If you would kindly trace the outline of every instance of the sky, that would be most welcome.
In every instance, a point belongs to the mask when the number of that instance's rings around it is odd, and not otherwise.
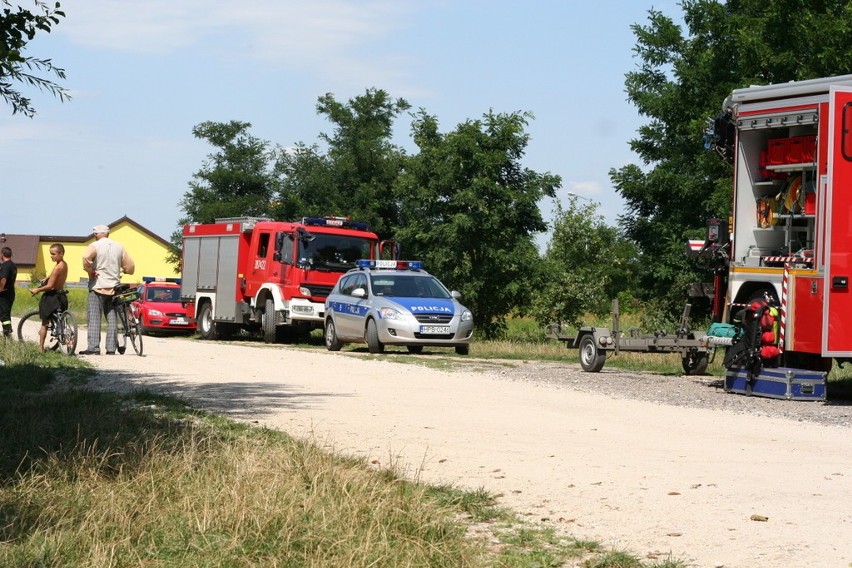
[[[681,13],[676,0],[645,2],[641,0],[532,0],[528,2],[493,0],[60,0],[66,15],[50,34],[36,35],[24,55],[50,59],[68,75],[61,83],[73,97],[67,103],[20,83],[15,86],[33,101],[37,114],[32,120],[0,101],[0,233],[87,236],[95,224],[109,224],[125,215],[165,239],[179,228],[180,202],[192,178],[215,148],[191,135],[193,127],[205,121],[249,121],[251,135],[282,147],[319,142],[319,134],[333,131],[329,122],[316,114],[317,98],[329,92],[342,103],[377,87],[437,117],[442,132],[488,113],[532,112],[524,167],[560,175],[564,184],[557,197],[564,203],[572,193],[599,204],[599,213],[613,226],[624,205],[610,183],[608,170],[639,161],[628,146],[645,120],[625,96],[624,77],[641,63],[634,55],[635,38],[631,24],[647,25],[650,8],[676,18]],[[397,118],[394,141],[410,152],[416,149],[409,138],[410,116]],[[541,202],[544,218],[552,219],[552,199]],[[30,9],[28,0],[12,1]]]

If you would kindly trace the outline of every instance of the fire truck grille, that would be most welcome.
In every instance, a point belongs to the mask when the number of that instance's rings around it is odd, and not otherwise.
[[[424,324],[447,324],[451,321],[453,316],[450,314],[416,314],[415,316],[418,322]]]
[[[332,289],[332,286],[327,286],[311,284],[312,285],[305,285],[310,291],[311,298],[312,297],[326,298],[330,293]]]

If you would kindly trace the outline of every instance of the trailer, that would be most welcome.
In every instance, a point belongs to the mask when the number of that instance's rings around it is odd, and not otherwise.
[[[599,372],[603,367],[608,356],[614,356],[622,352],[649,353],[680,353],[684,372],[689,375],[697,375],[704,374],[709,364],[714,358],[716,345],[729,343],[726,338],[709,336],[706,332],[689,330],[691,305],[687,304],[682,314],[679,327],[675,332],[657,331],[651,334],[640,335],[638,329],[629,329],[626,335],[621,329],[618,301],[616,298],[613,302],[613,319],[612,328],[588,326],[581,327],[576,334],[564,333],[561,324],[549,324],[546,329],[546,337],[566,342],[566,348],[577,348],[579,352],[580,364],[585,372]]]

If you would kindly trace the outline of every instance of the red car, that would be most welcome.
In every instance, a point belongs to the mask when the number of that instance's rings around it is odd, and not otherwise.
[[[191,308],[188,308],[180,302],[180,278],[165,278],[143,277],[143,283],[138,286],[139,299],[133,302],[134,311],[141,324],[141,330],[144,335],[153,332],[192,332],[196,330],[196,325]]]

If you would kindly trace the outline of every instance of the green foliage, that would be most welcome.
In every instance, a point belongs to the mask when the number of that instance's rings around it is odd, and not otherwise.
[[[560,203],[556,204],[553,234],[544,257],[540,283],[537,293],[533,296],[531,312],[542,326],[554,322],[580,326],[580,318],[587,313],[603,314],[609,311],[612,299],[621,295],[628,299],[631,294],[630,289],[639,270],[636,251],[632,244],[619,236],[615,228],[607,226],[597,212],[599,204],[590,202],[581,208],[576,197],[572,197],[565,210]]]
[[[33,73],[38,71],[54,73],[59,79],[65,79],[65,73],[63,69],[55,67],[50,59],[41,59],[24,56],[23,53],[29,41],[33,40],[37,32],[50,33],[52,26],[57,25],[60,17],[65,17],[59,2],[55,2],[52,8],[44,2],[34,0],[34,10],[26,10],[18,6],[17,12],[11,9],[12,4],[7,0],[2,0],[0,15],[0,95],[12,108],[12,114],[21,113],[31,118],[36,112],[30,100],[13,87],[13,82],[23,83],[52,94],[64,102],[71,98],[67,90],[55,83]]]
[[[405,152],[390,142],[394,119],[411,106],[403,99],[392,99],[386,91],[369,88],[364,94],[351,99],[345,104],[338,101],[330,93],[318,98],[317,113],[324,116],[335,126],[332,134],[321,133],[320,138],[328,147],[327,154],[322,154],[318,146],[297,145],[293,150],[281,153],[276,168],[282,183],[281,194],[273,214],[279,218],[295,218],[301,216],[345,215],[365,222],[383,238],[390,237],[400,215],[391,189],[404,166]]]
[[[437,119],[421,110],[415,118],[411,132],[420,152],[409,159],[396,187],[401,219],[395,235],[405,246],[404,256],[423,260],[428,270],[439,276],[446,285],[461,292],[465,303],[473,312],[477,330],[487,337],[499,335],[505,326],[505,318],[512,310],[527,307],[531,292],[529,281],[537,255],[532,235],[547,229],[537,204],[540,199],[553,195],[560,182],[559,177],[548,173],[542,174],[522,167],[520,163],[529,139],[525,131],[530,115],[523,113],[499,114],[490,111],[480,120],[468,120],[446,134],[439,133]]]
[[[273,156],[268,147],[268,142],[260,140],[248,133],[251,123],[232,121],[225,123],[216,123],[207,121],[192,128],[195,137],[206,141],[218,149],[216,153],[209,155],[201,170],[194,174],[190,187],[180,204],[186,215],[182,222],[210,223],[221,217],[250,216],[263,216],[268,214],[272,198],[276,194],[277,180],[270,165]]]
[[[717,115],[726,96],[736,87],[847,73],[852,52],[852,7],[844,0],[804,3],[797,0],[744,0],[723,3],[713,0],[685,0],[681,5],[686,31],[661,12],[650,9],[647,25],[633,25],[639,68],[626,76],[627,97],[648,120],[630,145],[647,168],[632,164],[609,172],[614,185],[628,205],[621,222],[625,235],[639,244],[646,266],[639,288],[649,298],[657,298],[674,314],[682,307],[686,283],[700,278],[682,251],[686,240],[701,235],[708,216],[728,217],[730,210],[730,167],[703,147],[702,135],[707,119]]]
[[[40,270],[33,270],[30,276],[30,284],[36,287],[40,286],[42,281],[47,277],[45,270],[38,269]]]
[[[194,136],[211,144],[217,151],[208,155],[200,170],[193,175],[193,179],[179,204],[185,215],[179,221],[179,227],[189,222],[200,223],[212,223],[217,218],[251,216],[268,216],[272,207],[272,201],[277,194],[279,183],[274,170],[275,152],[269,149],[269,143],[255,137],[249,133],[250,123],[235,121],[220,123],[207,121],[193,127]],[[178,228],[171,236],[171,242],[175,248],[169,256],[169,261],[179,266],[182,231]]]

